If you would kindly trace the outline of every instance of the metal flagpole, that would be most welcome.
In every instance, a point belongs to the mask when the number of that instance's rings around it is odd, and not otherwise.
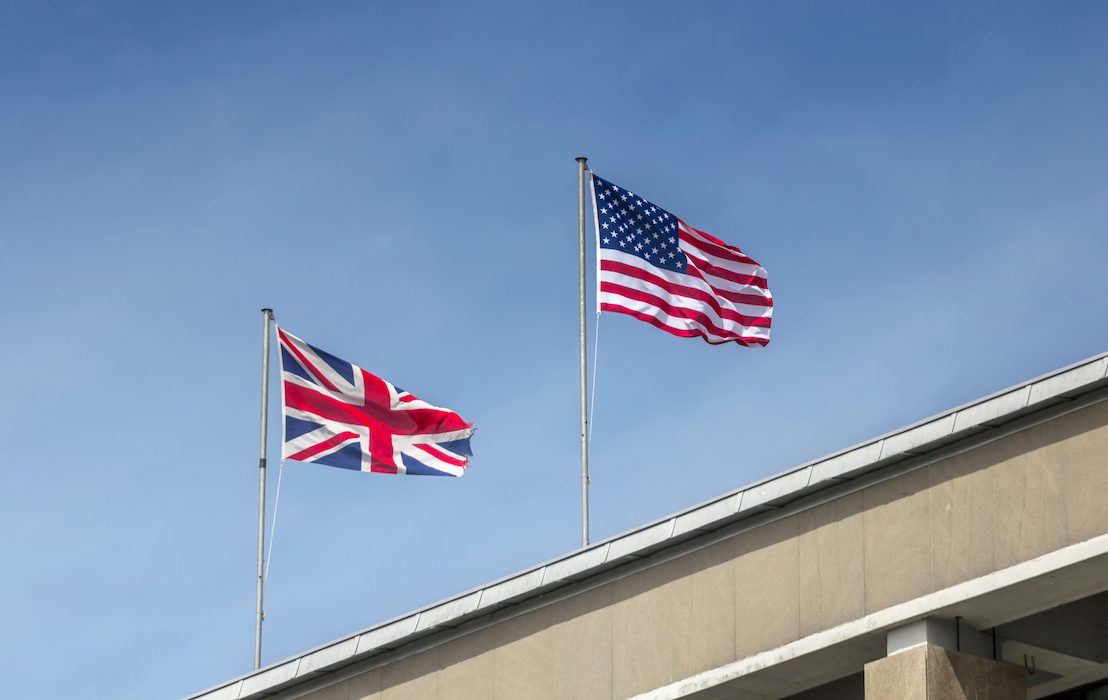
[[[581,483],[582,509],[582,547],[589,545],[589,489],[587,415],[586,341],[586,320],[585,213],[585,188],[587,164],[587,157],[579,155],[576,159],[578,164],[579,184],[579,316],[580,338],[579,350],[580,360],[580,413],[581,435],[581,466],[582,470]]]
[[[259,500],[256,599],[256,615],[254,661],[254,670],[259,669],[261,664],[262,627],[264,616],[263,606],[264,562],[264,517],[265,513],[268,405],[269,361],[270,328],[274,312],[269,308],[262,308],[264,322],[261,404],[261,425],[259,471]]]

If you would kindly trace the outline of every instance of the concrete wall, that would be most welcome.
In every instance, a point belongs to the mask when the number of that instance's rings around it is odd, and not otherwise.
[[[313,700],[390,700],[406,698],[622,698],[663,685],[1088,538],[1108,532],[1108,405],[1107,401],[799,513],[760,526],[713,545],[573,597],[505,621],[311,694]]]

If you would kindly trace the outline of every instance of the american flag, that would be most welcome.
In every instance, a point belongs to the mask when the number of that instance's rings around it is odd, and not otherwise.
[[[765,269],[741,250],[689,225],[669,212],[638,195],[592,174],[594,218],[598,242],[598,300],[600,310],[627,314],[680,337],[700,337],[714,345],[733,341],[743,346],[766,345],[769,341],[773,304]]]
[[[432,405],[357,366],[329,354],[278,328],[284,413],[283,458],[355,470],[385,473],[462,476],[471,454],[470,440],[474,428],[455,412]]]

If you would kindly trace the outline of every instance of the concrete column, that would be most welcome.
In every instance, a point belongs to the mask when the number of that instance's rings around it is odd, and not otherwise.
[[[898,652],[883,659],[866,664],[864,668],[865,700],[1025,700],[1027,677],[1026,670],[1016,665],[958,652],[935,645],[925,643]]]

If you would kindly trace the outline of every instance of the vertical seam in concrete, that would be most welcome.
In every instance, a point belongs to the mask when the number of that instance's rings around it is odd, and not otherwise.
[[[1001,537],[998,536],[998,522],[1001,517],[1001,508],[997,507],[998,499],[998,495],[996,489],[996,474],[995,465],[986,468],[992,473],[991,481],[993,485],[992,492],[988,494],[988,503],[993,509],[993,564],[992,568],[997,568],[1001,559]],[[994,633],[996,629],[994,626]]]
[[[933,593],[936,589],[934,573],[935,559],[934,502],[935,482],[934,465],[930,465],[925,468],[928,470],[928,505],[927,522],[926,524],[929,542],[929,584],[927,589],[928,593]]]
[[[733,557],[728,563],[728,568],[731,580],[731,593],[733,617],[732,631],[733,629],[733,655],[738,662],[739,658],[739,607],[737,599],[737,580],[734,563],[738,557]],[[733,552],[735,546],[733,540],[731,544]]]
[[[803,627],[801,603],[802,597],[800,555],[801,557],[800,544],[800,520],[799,515],[794,515],[794,531],[792,537],[795,547],[797,583],[796,588],[797,593],[796,602],[797,625],[796,632],[798,638],[803,636],[801,631]]]
[[[991,510],[991,530],[990,534],[993,557],[989,567],[994,570],[998,567],[999,557],[999,542],[998,529],[999,513],[996,468],[995,470],[995,464],[988,467],[990,489],[988,493],[989,503]],[[995,636],[995,625],[993,631]],[[995,648],[995,637],[994,639],[994,650]]]
[[[609,651],[609,698],[615,699],[614,688],[615,665],[614,662],[614,634],[615,612],[616,601],[614,587],[610,587],[608,593],[609,600],[608,605]]]
[[[430,654],[438,651],[437,659],[434,665],[434,682],[433,686],[434,690],[434,697],[437,699],[443,697],[442,687],[443,681],[443,671],[445,670],[443,654],[441,652],[442,646],[435,650],[431,650]],[[410,681],[418,684],[418,676]],[[419,663],[414,661],[412,663]]]
[[[866,542],[866,527],[865,523],[866,503],[866,493],[867,489],[860,490],[861,506],[861,510],[859,514],[861,519],[862,539],[862,551],[861,555],[862,559],[862,590],[863,604],[862,606],[863,616],[869,613],[868,604],[868,600],[866,596],[867,569]]]
[[[497,694],[497,676],[496,653],[497,646],[495,629],[491,629],[489,632],[491,638],[490,643],[490,648],[488,652],[491,656],[491,662],[492,670],[491,674],[492,692],[493,700],[496,700]]]
[[[690,561],[687,565],[686,571],[689,577],[685,584],[688,598],[685,621],[686,627],[681,631],[685,636],[682,643],[690,646],[695,632],[693,623],[694,617],[695,603],[694,566]],[[671,662],[671,677],[676,678],[683,677],[684,670],[679,663],[676,650],[679,645],[674,645],[674,652],[670,654]],[[699,572],[707,572],[712,567],[704,566]]]

